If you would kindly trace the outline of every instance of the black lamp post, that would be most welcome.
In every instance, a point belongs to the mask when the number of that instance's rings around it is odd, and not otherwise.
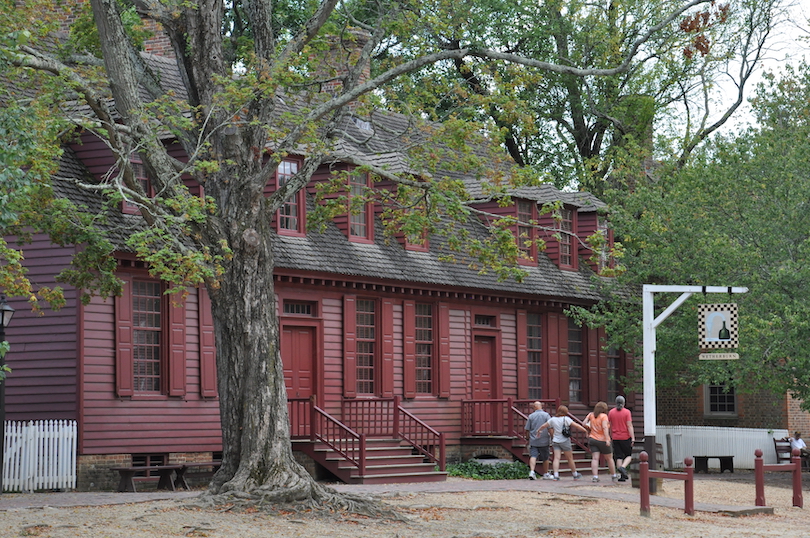
[[[4,455],[5,435],[5,380],[0,381],[0,494],[2,494],[4,489],[3,481],[4,463],[5,453]],[[0,296],[0,342],[5,341],[5,329],[8,325],[15,311],[11,306],[7,304],[5,296]],[[5,364],[5,360],[4,355],[0,355],[0,370]]]

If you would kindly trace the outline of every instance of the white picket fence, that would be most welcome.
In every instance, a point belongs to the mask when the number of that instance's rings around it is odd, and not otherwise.
[[[698,455],[713,456],[721,456],[730,455],[734,456],[734,467],[741,469],[754,469],[755,449],[762,449],[765,464],[776,463],[773,438],[781,439],[789,434],[785,429],[768,430],[762,429],[686,426],[665,426],[657,425],[656,430],[656,442],[664,447],[664,466],[671,468],[684,468],[684,458]],[[719,467],[719,461],[711,459],[708,461],[709,467]]]
[[[8,421],[5,424],[5,437],[3,475],[3,487],[7,491],[31,492],[42,489],[72,489],[76,487],[76,462],[77,428],[76,421],[58,420],[20,422]]]

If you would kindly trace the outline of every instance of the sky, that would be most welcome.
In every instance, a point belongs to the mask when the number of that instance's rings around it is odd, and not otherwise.
[[[810,0],[785,0],[786,13],[776,24],[770,40],[771,44],[762,64],[754,76],[753,80],[748,83],[746,93],[748,98],[753,96],[757,83],[762,80],[762,75],[767,72],[772,72],[776,74],[788,63],[796,65],[804,58],[810,60],[810,4]],[[747,100],[721,131],[734,130],[753,122],[753,116]],[[736,97],[736,87],[730,84],[727,89],[722,90],[730,99]]]

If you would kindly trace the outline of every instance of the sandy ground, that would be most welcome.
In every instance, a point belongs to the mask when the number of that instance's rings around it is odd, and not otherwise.
[[[685,515],[681,509],[652,506],[651,517],[641,517],[639,504],[579,496],[571,489],[564,492],[518,491],[473,491],[458,493],[403,493],[382,495],[381,502],[398,509],[407,521],[384,521],[349,515],[315,516],[297,513],[236,512],[226,507],[216,510],[204,510],[190,507],[191,499],[87,507],[16,509],[0,512],[0,536],[87,537],[127,538],[188,536],[195,537],[227,537],[434,538],[442,538],[605,537],[765,537],[802,536],[810,527],[810,514],[807,509],[792,508],[792,491],[783,483],[778,486],[765,486],[766,504],[775,508],[775,514],[735,517],[699,512],[693,516]],[[695,502],[753,506],[755,489],[751,481],[730,480],[696,480]],[[683,482],[666,481],[661,496],[683,499]],[[589,491],[584,484],[578,491]]]

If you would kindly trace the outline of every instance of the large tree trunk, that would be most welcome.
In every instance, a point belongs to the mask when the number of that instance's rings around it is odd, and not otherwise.
[[[278,324],[273,279],[273,256],[266,226],[257,229],[241,226],[246,221],[254,220],[244,214],[241,222],[233,224],[229,231],[233,254],[218,289],[210,289],[217,348],[217,366],[223,445],[223,464],[211,483],[211,493],[237,491],[278,490],[281,500],[298,500],[312,497],[316,484],[304,468],[296,462],[292,453],[285,384],[279,348]]]
[[[247,227],[238,238],[231,239],[234,255],[219,288],[209,289],[217,342],[217,367],[222,429],[223,455],[222,465],[211,482],[208,493],[214,503],[224,502],[223,495],[229,495],[228,502],[233,502],[235,498],[247,503],[301,503],[308,508],[323,507],[375,516],[396,517],[394,513],[381,507],[377,502],[367,497],[342,494],[319,484],[295,459],[292,452],[286,390],[280,353],[278,322],[273,280],[273,256],[266,228],[259,231]]]

